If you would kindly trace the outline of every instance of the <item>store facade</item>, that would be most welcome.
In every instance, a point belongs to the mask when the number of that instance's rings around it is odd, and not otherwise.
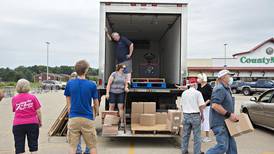
[[[270,38],[256,46],[250,50],[242,52],[237,53],[231,56],[233,58],[228,58],[224,59],[224,58],[200,59],[189,59],[188,64],[188,76],[191,80],[191,78],[195,78],[198,74],[203,72],[207,74],[210,80],[215,80],[219,71],[225,68],[235,73],[235,77],[237,80],[250,81],[254,81],[258,79],[270,79],[274,80],[274,38]]]

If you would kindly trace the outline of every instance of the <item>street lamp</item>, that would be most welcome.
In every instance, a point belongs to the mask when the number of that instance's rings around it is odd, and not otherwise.
[[[229,45],[225,43],[224,46],[224,67],[226,68],[227,67],[226,54],[227,50],[226,52],[227,48],[227,45]]]
[[[47,47],[47,79],[46,80],[50,79],[49,78],[48,76],[49,70],[48,68],[49,64],[49,48],[50,42],[45,42]]]

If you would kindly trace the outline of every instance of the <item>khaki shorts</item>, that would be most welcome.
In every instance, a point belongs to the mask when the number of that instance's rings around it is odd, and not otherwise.
[[[76,148],[80,141],[80,136],[82,135],[87,147],[92,148],[96,148],[97,136],[96,131],[94,125],[94,121],[89,119],[80,117],[75,117],[77,118],[70,118],[68,122],[68,131],[67,136],[68,142],[72,147]]]

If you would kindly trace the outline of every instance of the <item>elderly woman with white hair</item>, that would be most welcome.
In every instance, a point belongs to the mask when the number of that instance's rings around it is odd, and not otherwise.
[[[201,127],[202,125],[202,131],[205,131],[206,135],[206,137],[201,141],[205,142],[209,142],[212,140],[209,137],[210,126],[209,122],[210,106],[210,101],[212,92],[212,88],[207,82],[207,78],[206,74],[202,73],[200,74],[198,74],[197,78],[198,86],[197,90],[201,92],[203,97],[206,104],[206,107],[204,109],[204,113],[203,111],[204,117],[204,122],[203,120]]]
[[[38,100],[35,96],[29,93],[30,89],[30,82],[25,79],[21,79],[17,82],[16,89],[16,90],[18,94],[12,98],[12,109],[15,114],[13,122],[13,132],[15,143],[15,152],[16,154],[20,154],[25,152],[25,139],[27,136],[29,151],[33,154],[37,153],[38,149],[39,128],[42,124],[41,113],[40,107],[41,108],[40,102]]]
[[[1,88],[0,91],[0,101],[4,98],[5,94],[4,96],[4,92]]]

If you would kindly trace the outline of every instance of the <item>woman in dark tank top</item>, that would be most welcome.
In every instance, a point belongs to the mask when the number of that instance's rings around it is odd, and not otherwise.
[[[198,74],[197,78],[198,86],[197,90],[201,92],[205,102],[206,106],[203,113],[204,115],[204,121],[202,123],[202,130],[206,132],[206,137],[204,137],[202,141],[205,142],[209,142],[212,140],[209,138],[209,134],[210,128],[209,121],[210,105],[210,101],[212,92],[212,88],[207,82],[207,78],[206,74],[202,73],[203,74]]]

